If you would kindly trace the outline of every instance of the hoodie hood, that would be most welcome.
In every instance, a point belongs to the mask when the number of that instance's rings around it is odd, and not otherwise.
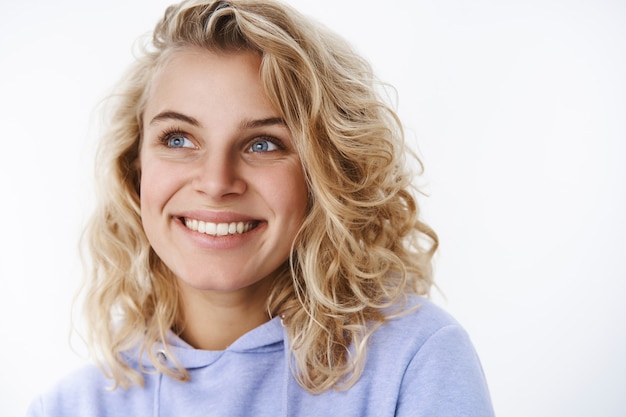
[[[154,355],[162,361],[168,361],[173,365],[175,361],[188,370],[210,366],[227,353],[250,354],[259,354],[280,351],[284,350],[285,342],[285,332],[280,317],[276,317],[243,335],[224,350],[218,351],[203,350],[194,348],[172,332],[168,330],[167,341],[169,353],[175,358],[168,358],[167,352],[162,343],[156,343],[153,348]],[[139,361],[142,366],[147,369],[154,369],[154,365],[150,362],[148,354],[144,352]],[[136,352],[130,355],[136,357]]]

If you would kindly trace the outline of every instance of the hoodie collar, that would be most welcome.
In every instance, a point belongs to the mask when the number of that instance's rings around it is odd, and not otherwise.
[[[186,369],[191,369],[205,367],[211,365],[228,352],[241,354],[250,353],[263,353],[284,350],[284,331],[279,316],[269,321],[243,335],[223,351],[209,351],[194,348],[172,332],[168,330],[167,341],[168,349],[165,349],[162,343],[156,343],[152,348],[156,357],[173,365],[176,361]],[[155,369],[146,352],[140,357],[140,362],[144,367]],[[130,355],[136,359],[136,351]],[[168,358],[171,354],[174,358]]]

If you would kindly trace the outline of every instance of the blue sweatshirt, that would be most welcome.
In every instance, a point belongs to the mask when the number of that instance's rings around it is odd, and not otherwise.
[[[106,417],[138,416],[171,417],[219,416],[230,417],[327,416],[340,417],[399,416],[448,417],[465,416],[488,417],[493,415],[489,394],[479,360],[466,333],[454,319],[426,299],[418,298],[419,309],[388,322],[376,330],[369,343],[367,359],[363,373],[358,382],[346,391],[329,390],[321,394],[310,394],[295,381],[289,366],[289,350],[285,330],[277,317],[244,335],[224,351],[206,351],[195,349],[176,337],[170,338],[171,351],[191,375],[191,382],[179,382],[157,372],[147,359],[134,358],[130,364],[137,369],[140,360],[147,370],[144,387],[110,390],[112,381],[104,377],[96,366],[88,366],[65,378],[51,391],[36,399],[28,412],[28,417]]]

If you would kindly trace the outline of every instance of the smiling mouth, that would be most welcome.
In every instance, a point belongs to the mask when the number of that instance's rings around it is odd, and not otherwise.
[[[215,236],[239,235],[250,231],[258,226],[258,221],[237,222],[223,223],[218,223],[206,222],[194,219],[183,218],[182,221],[185,226],[190,230],[209,235]]]

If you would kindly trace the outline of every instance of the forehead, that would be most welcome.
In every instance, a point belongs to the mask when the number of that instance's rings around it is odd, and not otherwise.
[[[202,78],[206,81],[217,78],[221,78],[217,82],[225,82],[239,79],[237,83],[242,85],[242,81],[254,81],[260,83],[260,76],[261,54],[247,50],[241,51],[216,51],[195,47],[183,47],[170,50],[163,53],[160,61],[157,65],[148,86],[148,90],[152,91],[166,83],[177,82],[182,82],[195,76],[195,82]]]
[[[167,70],[178,62],[183,61],[189,62],[196,61],[201,61],[206,65],[210,63],[217,63],[225,61],[231,61],[236,58],[243,62],[244,61],[257,68],[260,66],[261,58],[261,53],[249,49],[235,50],[223,50],[211,49],[193,46],[182,46],[168,49],[161,54],[155,73],[155,77]]]
[[[259,54],[250,51],[234,52],[216,52],[199,48],[184,48],[169,53],[158,67],[148,85],[144,110],[144,119],[157,112],[167,110],[179,110],[200,116],[198,113],[233,111],[232,112],[248,111],[277,114],[265,93],[261,79],[260,70],[261,58]]]

